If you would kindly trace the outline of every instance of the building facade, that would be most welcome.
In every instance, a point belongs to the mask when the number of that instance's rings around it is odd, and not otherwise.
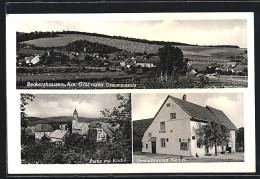
[[[227,146],[218,146],[218,152],[225,150],[227,150],[230,152],[235,152],[235,132],[236,128],[223,112],[217,109],[208,106],[204,107],[186,101],[186,95],[184,95],[182,100],[171,96],[168,96],[155,116],[153,121],[144,134],[142,140],[142,152],[164,154],[168,154],[186,156],[196,156],[203,155],[206,153],[215,153],[215,147],[206,147],[201,143],[199,139],[200,135],[200,128],[208,122],[213,121],[225,124],[230,130],[230,140]]]
[[[89,128],[87,123],[83,122],[79,122],[79,119],[77,110],[75,109],[73,113],[72,128],[72,133],[77,133],[81,135],[87,135],[88,133]]]

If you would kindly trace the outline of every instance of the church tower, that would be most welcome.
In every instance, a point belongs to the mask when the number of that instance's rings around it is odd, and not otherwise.
[[[73,113],[73,121],[78,122],[79,122],[78,115],[78,111],[77,113],[76,107]]]

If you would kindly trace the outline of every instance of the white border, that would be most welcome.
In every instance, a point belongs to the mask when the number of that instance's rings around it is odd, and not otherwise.
[[[255,105],[254,76],[254,14],[250,12],[236,13],[161,13],[113,14],[28,14],[11,14],[7,15],[6,23],[7,43],[7,57],[6,61],[7,73],[7,139],[8,152],[7,154],[8,162],[8,174],[67,174],[71,173],[75,174],[94,173],[180,173],[191,173],[230,172],[234,173],[247,172],[255,172]],[[215,19],[247,19],[248,61],[249,76],[248,88],[222,89],[172,89],[138,90],[127,89],[117,90],[16,90],[16,72],[15,68],[16,50],[16,21],[28,20],[51,21],[69,20],[74,21],[83,20],[87,18],[94,20],[153,20],[172,19],[176,20]],[[211,163],[159,163],[139,164],[135,163],[131,164],[63,164],[43,164],[39,165],[35,164],[21,164],[20,131],[20,93],[45,94],[66,94],[121,93],[134,93],[222,93],[243,93],[244,97],[244,117],[245,139],[245,162]]]

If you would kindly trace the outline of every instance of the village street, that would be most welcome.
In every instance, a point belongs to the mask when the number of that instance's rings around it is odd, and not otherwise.
[[[243,162],[244,160],[244,153],[240,152],[238,152],[234,154],[218,154],[218,156],[215,156],[214,154],[211,156],[190,157],[187,157],[183,156],[183,157],[172,155],[160,154],[142,153],[135,154],[134,152],[133,158],[133,162],[136,163],[172,163],[191,162]]]

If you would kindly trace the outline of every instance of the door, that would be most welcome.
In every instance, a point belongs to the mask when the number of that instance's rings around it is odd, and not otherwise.
[[[156,153],[156,142],[154,141],[151,142],[152,146],[152,153]]]
[[[205,148],[205,153],[208,154],[209,152],[209,147],[207,145]]]
[[[231,153],[231,147],[227,142],[226,151],[228,151],[228,153]]]

